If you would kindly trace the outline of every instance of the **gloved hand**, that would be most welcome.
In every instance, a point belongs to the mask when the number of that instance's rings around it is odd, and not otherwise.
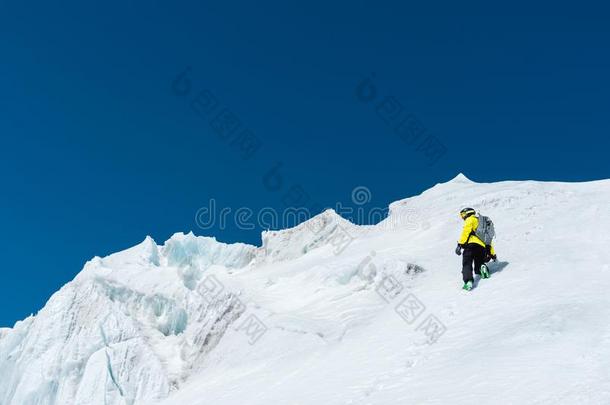
[[[456,255],[460,256],[462,252],[461,252],[463,247],[462,245],[458,243],[458,244],[455,251]]]
[[[491,259],[495,262],[497,262],[497,255],[493,254],[495,255],[491,255]]]

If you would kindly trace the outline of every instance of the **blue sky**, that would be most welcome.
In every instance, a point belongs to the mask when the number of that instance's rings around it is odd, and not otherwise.
[[[259,243],[261,229],[241,230],[230,223],[223,229],[199,230],[194,220],[196,211],[213,199],[220,207],[285,208],[287,192],[297,186],[309,195],[308,208],[351,203],[351,190],[360,185],[371,189],[370,206],[386,207],[389,202],[418,193],[461,172],[476,181],[519,179],[578,181],[607,178],[610,90],[609,13],[607,8],[528,4],[526,8],[488,5],[412,2],[308,2],[298,5],[279,2],[106,2],[0,2],[0,178],[2,189],[0,204],[2,269],[0,325],[8,326],[41,308],[50,295],[77,274],[86,260],[132,246],[151,234],[159,244],[178,231],[217,236],[219,240]],[[214,117],[225,112],[239,121],[235,134],[212,123]],[[205,90],[217,103],[204,113],[191,106]],[[400,138],[398,117],[407,117],[418,140]],[[366,102],[357,85],[371,77],[376,97]],[[264,176],[278,164],[282,181],[274,190]],[[445,151],[439,156],[419,144],[421,139],[432,140]],[[176,90],[176,77],[188,67],[189,85]],[[244,139],[255,140],[259,148],[244,148]]]

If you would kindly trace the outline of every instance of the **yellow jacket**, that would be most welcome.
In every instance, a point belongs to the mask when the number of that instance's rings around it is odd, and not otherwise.
[[[481,246],[485,247],[485,243],[479,238],[475,234],[475,230],[477,229],[479,222],[478,218],[474,215],[471,215],[464,220],[464,226],[460,237],[458,241],[459,244],[464,245],[468,243],[475,243]],[[495,250],[492,244],[490,252],[493,255],[495,255]]]

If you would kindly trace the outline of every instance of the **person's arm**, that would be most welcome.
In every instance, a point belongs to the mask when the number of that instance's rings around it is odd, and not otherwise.
[[[458,242],[459,245],[465,245],[467,242],[473,230],[475,218],[472,216],[467,218],[464,222],[464,226]]]

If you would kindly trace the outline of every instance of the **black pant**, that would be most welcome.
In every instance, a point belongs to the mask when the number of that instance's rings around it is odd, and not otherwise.
[[[473,272],[473,261],[474,263],[474,271],[476,274],[480,274],[481,265],[485,263],[486,248],[480,245],[473,243],[471,243],[466,245],[463,251],[463,264],[462,273],[464,282],[470,281],[474,281]]]

